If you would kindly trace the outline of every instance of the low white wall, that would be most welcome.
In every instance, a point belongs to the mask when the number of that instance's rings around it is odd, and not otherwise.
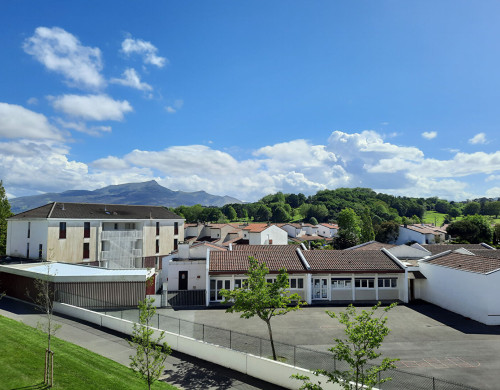
[[[290,379],[291,374],[308,375],[312,380],[316,378],[311,371],[237,351],[168,332],[164,332],[166,342],[175,350],[223,366],[288,389],[299,389],[302,384],[300,380]],[[54,302],[54,311],[62,314],[81,319],[131,336],[133,328],[133,322],[62,303]],[[323,390],[340,390],[343,388],[338,384],[326,383],[327,378],[320,375],[317,379],[322,382]],[[155,332],[155,337],[159,336],[161,330],[153,328]]]
[[[160,294],[156,294],[154,295],[147,295],[146,298],[150,298],[154,299],[153,304],[153,306],[157,307],[161,307],[162,295]]]

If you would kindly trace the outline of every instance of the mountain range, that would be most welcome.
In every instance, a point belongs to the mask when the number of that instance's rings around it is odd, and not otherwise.
[[[139,183],[130,183],[117,185],[113,185],[92,191],[84,190],[71,190],[59,193],[47,193],[38,195],[19,197],[10,199],[11,211],[16,214],[20,212],[41,206],[54,201],[61,202],[92,203],[124,204],[135,205],[149,205],[173,207],[177,207],[181,205],[192,206],[190,205],[200,204],[204,206],[216,206],[220,207],[228,203],[244,203],[237,199],[229,196],[220,196],[209,194],[204,191],[188,192],[178,191],[174,191],[160,185],[155,180]]]

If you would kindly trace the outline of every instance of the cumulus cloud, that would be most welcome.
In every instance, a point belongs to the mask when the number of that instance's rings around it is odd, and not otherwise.
[[[27,104],[32,105],[37,105],[38,103],[38,99],[34,97],[32,97],[27,100]]]
[[[136,71],[132,68],[127,68],[123,73],[121,78],[113,78],[109,81],[112,83],[123,85],[143,91],[150,91],[153,89],[152,86],[144,82],[141,82],[140,78]]]
[[[468,140],[469,143],[474,145],[477,144],[485,144],[487,143],[486,134],[481,132],[481,133],[476,134],[476,135]]]
[[[71,86],[75,86],[85,88],[97,89],[105,86],[105,81],[100,73],[102,69],[101,51],[97,48],[83,46],[75,36],[61,28],[57,27],[50,28],[44,27],[37,27],[33,36],[25,40],[23,47],[24,51],[31,55],[41,63],[48,69],[63,75]]]
[[[47,139],[52,140],[62,140],[62,135],[55,127],[50,124],[48,120],[44,115],[27,109],[21,106],[13,104],[3,103],[0,102],[0,137],[11,138]]]
[[[157,55],[158,49],[150,42],[139,39],[127,38],[122,42],[122,47],[121,51],[125,54],[129,56],[132,54],[136,54],[141,55],[144,63],[149,64],[156,66],[160,68],[164,66],[168,62],[166,58]]]
[[[437,136],[437,132],[435,131],[430,131],[428,132],[424,132],[421,134],[423,138],[430,140],[436,138]]]
[[[61,111],[70,116],[80,118],[84,120],[102,121],[106,120],[121,121],[126,113],[133,111],[133,109],[129,102],[125,100],[121,101],[115,100],[108,96],[103,94],[97,95],[63,95],[52,99],[52,104],[55,109]]]

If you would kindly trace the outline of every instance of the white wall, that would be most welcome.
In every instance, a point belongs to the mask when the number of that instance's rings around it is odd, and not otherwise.
[[[170,261],[168,264],[168,290],[173,291],[178,290],[179,285],[179,271],[188,271],[188,290],[204,290],[206,283],[206,260],[189,260],[187,261]]]
[[[301,381],[291,379],[290,376],[297,373],[315,378],[311,371],[279,362],[236,351],[223,347],[207,343],[187,337],[165,332],[165,341],[176,351],[200,358],[263,380],[288,389],[298,389],[302,385]],[[65,304],[54,302],[54,311],[63,314],[81,319],[131,336],[133,329],[133,322]],[[326,377],[321,376],[317,378],[322,384],[324,390],[342,390],[341,386],[337,384],[326,383]],[[151,328],[155,331],[154,337],[158,337],[161,331],[155,328]]]
[[[487,275],[463,271],[431,264],[424,261],[419,262],[421,273],[428,279],[419,281],[419,294],[421,299],[437,305],[441,307],[478,321],[488,325],[500,325],[500,284],[500,271]]]
[[[274,225],[270,225],[268,228],[261,232],[257,233],[249,233],[249,245],[269,245],[269,240],[272,240],[272,245],[288,245],[288,235],[286,231]]]
[[[321,225],[317,225],[318,231],[318,235],[326,238],[330,238],[335,236],[337,232],[337,229],[331,229],[327,227],[320,224]]]
[[[42,258],[47,259],[47,248],[48,226],[47,220],[39,220],[31,221],[30,238],[27,237],[28,227],[28,221],[13,221],[8,221],[7,238],[7,249],[6,254],[10,256],[22,257],[26,256],[27,243],[30,243],[30,258],[38,259],[39,244],[42,244]]]
[[[399,235],[395,243],[397,245],[405,244],[406,243],[410,241],[415,241],[421,244],[425,244],[426,242],[425,235],[407,228],[400,226],[399,231]]]

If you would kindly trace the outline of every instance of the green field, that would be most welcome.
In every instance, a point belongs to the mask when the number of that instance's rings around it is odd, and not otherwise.
[[[428,224],[434,224],[439,227],[443,225],[445,214],[440,213],[433,211],[426,211],[424,214],[423,221],[421,222]]]
[[[52,346],[54,353],[54,389],[147,389],[147,385],[135,375],[131,369],[73,344],[53,337]],[[43,382],[44,358],[47,338],[45,334],[33,328],[8,318],[0,316],[0,334],[2,335],[0,343],[0,389],[45,389]],[[178,388],[162,382],[157,382],[151,387],[155,389],[174,390]]]

